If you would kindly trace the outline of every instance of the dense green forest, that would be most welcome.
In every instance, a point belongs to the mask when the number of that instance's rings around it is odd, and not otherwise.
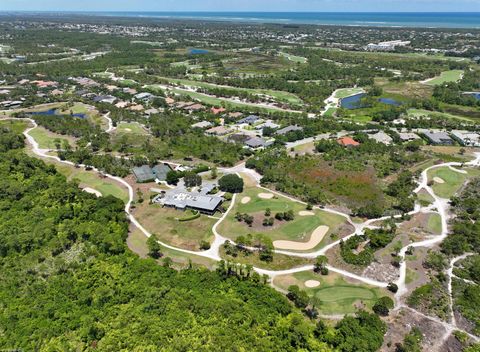
[[[288,302],[287,298],[269,287],[245,277],[193,268],[177,271],[157,264],[153,259],[142,259],[129,252],[125,244],[129,225],[120,200],[112,197],[97,198],[80,190],[75,182],[69,182],[52,167],[23,153],[23,137],[3,128],[0,135],[0,168],[2,192],[0,196],[0,302],[1,348],[45,351],[64,350],[237,351],[329,351],[335,348],[340,351],[375,351],[381,346],[386,325],[375,315],[360,311],[355,317],[347,317],[334,326],[311,322]]]

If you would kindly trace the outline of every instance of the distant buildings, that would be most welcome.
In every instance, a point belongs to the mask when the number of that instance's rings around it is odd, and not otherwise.
[[[396,41],[393,41],[381,42],[377,44],[371,43],[366,46],[366,49],[370,51],[393,51],[398,46],[406,46],[410,44],[412,42],[408,41],[394,40]]]
[[[398,134],[400,139],[402,142],[406,142],[421,139],[417,134],[410,132],[399,132]]]
[[[247,124],[252,125],[256,122],[260,120],[260,117],[256,115],[251,115],[249,116],[248,116],[239,120],[237,123],[240,124]]]
[[[219,126],[208,129],[204,132],[208,135],[223,136],[229,133],[230,133],[230,129],[227,128],[223,126]]]
[[[201,121],[191,125],[192,128],[198,128],[203,129],[208,128],[212,126],[212,123],[208,121]]]
[[[275,132],[276,135],[283,135],[287,134],[291,132],[298,131],[303,131],[303,127],[302,127],[295,125],[290,125]]]

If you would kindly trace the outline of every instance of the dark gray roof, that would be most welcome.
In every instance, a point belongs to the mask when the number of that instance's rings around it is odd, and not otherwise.
[[[243,124],[241,123],[246,123],[250,124],[255,122],[259,120],[261,118],[256,115],[252,115],[245,117],[238,121],[238,123]]]
[[[293,131],[299,131],[303,130],[303,128],[299,126],[290,125],[277,131],[276,132],[277,135],[283,135]]]
[[[246,145],[252,148],[256,148],[264,146],[266,146],[266,142],[264,139],[257,137],[253,137],[245,141],[245,146]]]
[[[159,164],[152,168],[153,173],[157,179],[161,181],[165,181],[167,176],[168,172],[172,171],[172,170],[169,165],[165,164]]]
[[[453,142],[449,135],[445,132],[433,132],[427,131],[423,133],[432,143],[436,143],[439,144],[447,142],[447,143],[451,143]]]
[[[152,181],[156,178],[151,168],[147,165],[143,165],[143,166],[133,168],[133,172],[138,182],[145,182]]]

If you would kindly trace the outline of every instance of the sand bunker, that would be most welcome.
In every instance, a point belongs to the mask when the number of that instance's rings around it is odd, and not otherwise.
[[[446,182],[442,179],[438,177],[434,177],[433,180],[435,182],[441,184],[445,183]]]
[[[316,214],[312,211],[299,211],[299,215],[302,216],[312,216]]]
[[[327,233],[330,227],[322,225],[315,229],[310,238],[309,242],[301,242],[291,241],[279,240],[273,242],[274,247],[279,249],[294,250],[309,250],[314,248],[322,241],[324,237]]]
[[[262,199],[271,199],[275,196],[271,193],[261,193],[257,195],[259,196],[258,197]]]
[[[123,129],[127,132],[131,132],[132,130],[129,128],[125,128]]]
[[[320,284],[320,282],[316,280],[309,280],[304,283],[305,287],[310,288],[318,287]]]
[[[83,189],[83,191],[96,195],[97,197],[101,197],[102,195],[102,193],[92,188],[88,187],[87,187]]]
[[[243,197],[241,200],[241,203],[244,204],[246,204],[250,202],[251,198],[246,196],[247,197]]]

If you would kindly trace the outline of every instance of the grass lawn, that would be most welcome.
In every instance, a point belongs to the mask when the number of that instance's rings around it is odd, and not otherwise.
[[[170,208],[163,208],[159,205],[155,204],[148,204],[148,201],[138,205],[133,214],[137,219],[149,232],[157,234],[157,236],[161,241],[177,247],[192,250],[199,250],[200,241],[204,240],[210,242],[213,240],[213,234],[211,230],[217,219],[212,219],[205,215],[201,215],[199,218],[189,221],[180,221],[176,219],[186,217],[187,213]]]
[[[22,120],[18,119],[19,120],[0,120],[0,127],[6,127],[16,133],[22,133],[29,125],[30,127],[30,122],[26,120]]]
[[[288,92],[282,91],[273,90],[265,89],[258,89],[242,88],[230,86],[223,86],[205,82],[193,80],[178,79],[162,77],[160,78],[165,79],[173,83],[189,86],[205,88],[223,88],[236,91],[242,92],[247,92],[251,94],[263,94],[271,96],[279,101],[284,101],[289,103],[298,104],[303,104],[302,100],[294,94]]]
[[[414,118],[426,116],[436,118],[440,118],[453,119],[465,121],[475,121],[475,119],[451,114],[442,112],[434,112],[426,110],[420,109],[410,109],[407,111],[408,117],[412,117]]]
[[[307,63],[307,58],[290,54],[288,53],[282,52],[278,53],[283,56],[289,60],[296,63]]]
[[[127,122],[122,122],[118,124],[116,129],[117,133],[125,133],[138,134],[142,134],[144,135],[149,133],[138,123],[132,122],[131,123]]]
[[[333,117],[334,113],[336,112],[337,108],[331,107],[329,108],[328,108],[325,112],[323,116],[326,117]]]
[[[426,206],[432,203],[434,200],[431,196],[430,194],[425,191],[421,190],[417,195],[417,198],[422,205],[425,206]]]
[[[306,291],[309,296],[315,296],[321,301],[321,305],[317,308],[321,314],[329,315],[346,314],[357,312],[357,306],[363,306],[369,309],[373,306],[380,297],[389,295],[386,290],[364,284],[347,282],[343,277],[335,273],[330,273],[326,276],[319,275],[311,271],[304,271],[289,275],[279,276],[274,279],[274,284],[283,289],[287,290],[290,285],[297,285],[302,289]],[[308,280],[315,280],[320,282],[320,285],[314,288],[307,288],[304,283]]]
[[[405,282],[407,285],[417,280],[419,276],[415,271],[408,268],[407,267],[406,274]]]
[[[434,78],[425,83],[431,85],[440,85],[444,83],[451,82],[456,82],[460,80],[464,72],[463,70],[451,70],[447,71],[443,71],[440,75],[440,76]]]
[[[341,99],[345,98],[349,96],[355,95],[363,92],[364,90],[361,88],[344,88],[338,90],[335,95],[335,98]]]
[[[75,140],[73,137],[57,134],[49,131],[43,127],[41,126],[31,130],[29,134],[38,142],[41,149],[56,149],[55,140],[60,140],[61,148],[67,141],[73,148],[75,145]]]
[[[435,234],[441,234],[442,229],[441,218],[439,214],[431,214],[428,219],[427,226],[427,230]]]
[[[97,172],[93,171],[89,171],[79,168],[78,169],[73,166],[57,163],[59,162],[53,162],[58,171],[66,176],[68,180],[76,179],[80,181],[80,186],[92,188],[102,193],[103,196],[111,195],[120,199],[126,203],[128,200],[128,191],[126,187],[108,178],[101,178]],[[52,163],[52,161],[43,159],[48,163]]]
[[[478,176],[480,173],[480,171],[475,169],[463,169],[469,173],[465,174],[454,171],[447,167],[442,167],[433,169],[428,172],[428,177],[429,181],[433,181],[434,177],[438,177],[444,181],[444,183],[440,183],[434,182],[432,187],[434,192],[439,196],[443,198],[449,199],[460,189],[467,179],[469,177]]]
[[[308,241],[313,231],[321,225],[329,226],[329,230],[323,241],[317,247],[322,246],[326,241],[331,233],[335,233],[338,228],[344,223],[344,218],[340,216],[319,210],[315,210],[315,216],[300,216],[299,211],[305,210],[305,205],[290,200],[281,196],[276,196],[271,199],[261,199],[258,194],[270,192],[256,187],[246,188],[242,194],[237,195],[236,202],[233,208],[225,219],[219,226],[217,230],[223,235],[234,240],[241,235],[260,233],[267,235],[273,240],[288,240],[304,242]],[[262,225],[265,211],[268,207],[271,211],[271,217],[274,217],[276,212],[285,212],[291,210],[295,213],[295,219],[288,222],[275,220],[274,226],[270,227],[266,227]],[[236,212],[252,215],[255,219],[252,227],[235,219]],[[245,204],[241,202],[244,197],[250,197],[251,200]]]
[[[303,258],[274,253],[272,262],[261,261],[257,253],[253,253],[246,256],[242,253],[241,253],[236,257],[229,256],[225,254],[223,247],[220,247],[220,256],[227,261],[243,264],[250,264],[255,267],[267,270],[286,270],[311,264],[315,263],[313,259]]]
[[[216,265],[216,261],[207,258],[170,249],[163,247],[160,249],[164,257],[158,260],[159,264],[163,263],[163,258],[168,257],[172,259],[174,269],[184,269],[188,267],[190,260],[193,266],[201,266],[213,270]],[[144,258],[148,257],[147,237],[139,230],[132,225],[127,240],[127,244],[130,249],[141,257]]]
[[[217,106],[224,106],[228,108],[243,108],[247,106],[254,109],[259,111],[274,112],[283,111],[283,109],[272,107],[266,107],[262,106],[252,103],[247,103],[231,101],[226,98],[219,98],[195,92],[185,90],[177,88],[172,88],[169,90],[175,93],[175,94],[188,96],[202,103]],[[159,87],[155,85],[150,85],[146,87],[154,90]]]

